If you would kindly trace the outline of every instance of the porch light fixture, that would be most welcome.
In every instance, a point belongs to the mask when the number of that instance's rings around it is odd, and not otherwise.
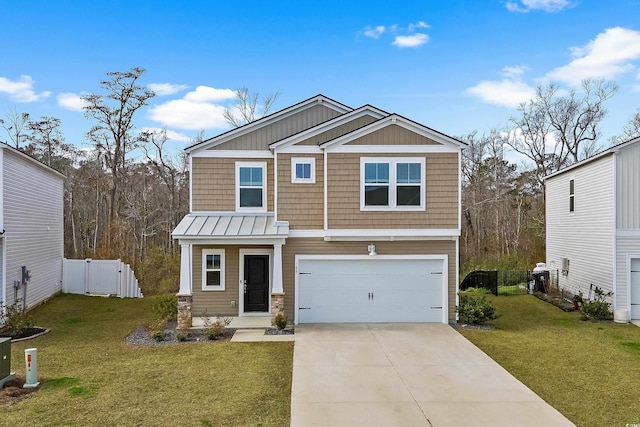
[[[369,256],[373,256],[377,255],[376,250],[376,248],[374,244],[372,243],[368,246]]]

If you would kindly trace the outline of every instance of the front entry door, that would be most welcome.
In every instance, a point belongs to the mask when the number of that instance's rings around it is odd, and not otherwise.
[[[269,255],[244,255],[244,312],[268,312],[269,296]]]

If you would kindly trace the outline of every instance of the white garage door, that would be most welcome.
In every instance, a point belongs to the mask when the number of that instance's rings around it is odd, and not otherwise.
[[[360,259],[299,259],[298,264],[298,288],[297,319],[298,323],[354,322],[446,322],[445,298],[446,272],[443,259],[407,259],[371,257]]]
[[[640,259],[636,258],[637,259],[631,259],[630,268],[631,269],[630,276],[630,280],[631,310],[630,315],[631,319],[640,319]]]

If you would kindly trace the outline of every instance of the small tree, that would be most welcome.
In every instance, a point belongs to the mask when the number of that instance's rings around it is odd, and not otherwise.
[[[236,98],[238,103],[231,108],[227,108],[223,114],[228,123],[235,127],[239,127],[243,125],[254,121],[260,117],[267,115],[273,105],[282,92],[278,91],[270,93],[262,99],[262,101],[259,105],[259,92],[250,93],[248,87],[244,86],[236,91]],[[261,112],[258,112],[258,108],[261,104]]]

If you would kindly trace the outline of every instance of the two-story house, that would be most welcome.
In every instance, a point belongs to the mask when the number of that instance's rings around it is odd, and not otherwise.
[[[182,253],[179,299],[180,327],[192,326],[202,314],[241,317],[255,316],[271,318],[281,311],[294,323],[349,322],[450,322],[456,318],[461,201],[460,173],[462,142],[406,118],[367,105],[354,109],[324,96],[319,95],[187,148],[191,178],[190,211],[172,233],[179,241]]]
[[[548,176],[545,180],[546,194],[546,261],[549,268],[560,270],[559,287],[576,294],[582,291],[585,297],[593,296],[592,285],[614,293],[612,300],[614,312],[621,319],[640,319],[640,138],[636,138],[610,148],[598,154]]]

